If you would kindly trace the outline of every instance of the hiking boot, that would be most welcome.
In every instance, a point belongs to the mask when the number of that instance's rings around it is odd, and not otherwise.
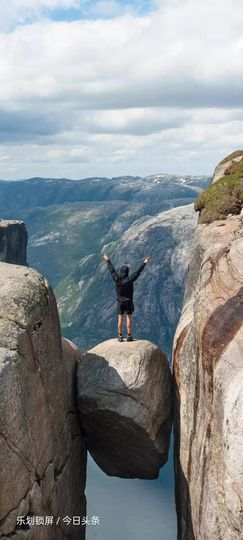
[[[118,335],[118,340],[119,342],[123,342],[123,336],[122,335]]]
[[[128,335],[127,338],[127,342],[135,341],[134,340],[134,339],[132,335]]]

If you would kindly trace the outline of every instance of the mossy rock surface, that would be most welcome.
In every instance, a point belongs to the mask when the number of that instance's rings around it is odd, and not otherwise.
[[[222,160],[221,159],[220,164],[223,164],[229,161],[239,157],[242,156],[243,156],[243,150],[239,150],[235,151],[226,157]]]
[[[195,202],[195,210],[200,212],[199,223],[210,223],[216,220],[226,219],[229,214],[233,214],[235,215],[240,213],[243,205],[243,151],[237,151],[232,154],[221,161],[221,164],[231,161],[230,165],[225,170],[223,176],[212,184],[204,191],[200,195]],[[232,161],[233,159],[241,157],[242,157],[241,161]]]

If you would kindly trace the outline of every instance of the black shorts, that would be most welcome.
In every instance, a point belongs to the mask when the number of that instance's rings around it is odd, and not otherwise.
[[[134,305],[132,299],[131,301],[125,302],[118,302],[117,305],[117,310],[118,314],[124,315],[123,314],[125,313],[131,315],[134,310]]]

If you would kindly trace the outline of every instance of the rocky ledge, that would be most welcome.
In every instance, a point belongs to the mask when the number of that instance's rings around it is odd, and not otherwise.
[[[10,263],[21,265],[27,265],[27,243],[28,237],[27,230],[24,223],[20,221],[15,221],[1,220],[0,218],[0,261]]]
[[[171,374],[166,356],[157,346],[147,341],[124,342],[120,343],[114,338],[98,345],[83,355],[78,366],[78,403],[81,421],[85,434],[89,451],[100,468],[109,475],[127,478],[143,478],[152,479],[158,476],[160,467],[167,462],[171,427],[172,405],[172,397]]]

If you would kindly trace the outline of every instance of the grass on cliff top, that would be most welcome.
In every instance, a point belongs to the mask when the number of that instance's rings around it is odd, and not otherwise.
[[[221,160],[219,164],[221,165],[233,159],[242,155],[243,155],[243,150],[238,150],[236,151],[235,151],[226,157],[222,160]]]
[[[243,157],[241,161],[232,163],[225,172],[225,176],[224,176],[212,184],[204,191],[200,195],[195,202],[195,210],[200,212],[199,223],[210,223],[216,220],[225,219],[228,214],[239,214],[243,205]],[[237,156],[243,155],[243,151],[237,151],[232,154],[223,160],[221,163],[228,161]]]

